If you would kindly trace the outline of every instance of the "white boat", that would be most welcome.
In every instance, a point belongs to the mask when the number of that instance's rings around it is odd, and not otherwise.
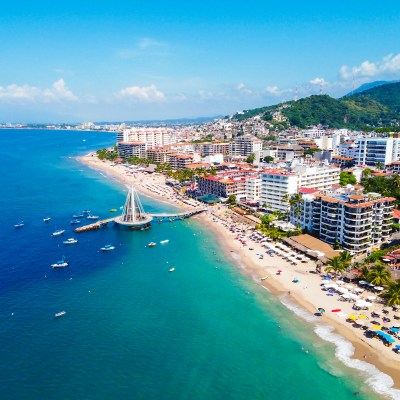
[[[58,261],[50,266],[52,266],[52,268],[63,268],[69,266],[69,263],[65,261],[64,257],[63,256],[62,260]]]
[[[24,224],[22,221],[19,223],[14,225],[15,228],[19,228],[24,226]]]
[[[74,238],[70,238],[65,241],[63,241],[63,244],[69,245],[70,244],[74,244],[78,242],[78,240]]]
[[[64,230],[58,230],[54,232],[53,231],[52,236],[57,236],[62,234],[66,231]]]
[[[115,246],[113,246],[110,244],[108,244],[101,248],[102,251],[110,251],[115,249]]]
[[[91,220],[95,220],[99,219],[99,216],[92,215],[88,215],[86,218]]]
[[[51,220],[51,218],[49,217],[45,217],[47,218],[43,218],[43,222],[47,222]]]
[[[70,221],[70,223],[71,225],[80,224],[81,221],[77,219],[74,219]]]
[[[62,311],[55,314],[56,319],[57,318],[62,316],[66,314],[66,311]]]
[[[152,247],[156,246],[156,243],[154,242],[150,242],[149,244],[148,242],[148,247]]]
[[[169,240],[164,240],[160,241],[160,244],[165,244],[169,242]]]

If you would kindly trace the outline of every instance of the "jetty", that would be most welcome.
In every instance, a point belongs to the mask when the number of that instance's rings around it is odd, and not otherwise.
[[[133,229],[137,229],[142,230],[150,228],[152,222],[154,218],[160,223],[166,220],[172,222],[176,220],[183,220],[195,215],[200,214],[208,209],[205,207],[197,208],[185,211],[172,213],[146,213],[144,210],[139,198],[137,191],[132,187],[130,187],[128,193],[126,201],[121,215],[103,220],[100,220],[90,224],[78,227],[73,232],[79,233],[93,230],[97,230],[107,226],[110,222]]]

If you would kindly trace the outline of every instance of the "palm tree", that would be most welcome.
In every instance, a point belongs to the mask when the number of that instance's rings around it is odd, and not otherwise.
[[[346,250],[346,251],[341,252],[340,256],[339,256],[342,262],[348,267],[351,263],[352,257],[350,253]]]
[[[396,173],[392,175],[392,183],[393,187],[396,187],[394,188],[399,189],[400,187],[400,175]]]
[[[348,266],[342,261],[340,256],[335,256],[337,257],[333,257],[328,263],[328,267],[325,268],[325,271],[328,272],[334,271],[337,274],[341,274],[346,271],[346,270]]]
[[[391,273],[386,268],[386,266],[379,263],[380,264],[375,264],[369,272],[367,276],[368,281],[373,284],[378,285],[385,285],[390,283],[391,281]]]
[[[395,282],[392,282],[389,284],[386,292],[384,292],[382,296],[387,299],[387,305],[391,306],[394,305],[400,305],[400,279]]]
[[[370,270],[367,265],[364,264],[360,269],[361,273],[360,277],[361,277],[366,280],[367,280],[369,272],[370,272]]]

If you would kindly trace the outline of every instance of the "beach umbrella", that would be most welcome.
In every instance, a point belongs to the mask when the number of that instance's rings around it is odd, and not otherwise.
[[[354,321],[358,319],[357,316],[353,315],[351,315],[347,318]]]
[[[356,288],[355,287],[354,292],[360,293],[364,291],[364,289],[360,288]]]
[[[358,317],[361,319],[368,319],[368,317],[366,315],[362,314],[361,313]]]
[[[345,288],[349,289],[353,289],[353,285],[348,284],[344,286],[346,287]]]
[[[331,310],[331,312],[336,312],[334,313],[338,312],[341,312],[341,309],[335,309]]]
[[[376,286],[375,285],[374,290],[380,291],[384,290],[384,288],[380,286]]]
[[[369,282],[368,282],[364,280],[363,280],[359,282],[359,285],[369,285]]]
[[[336,290],[340,293],[344,293],[342,294],[346,293],[347,295],[348,291],[348,290],[344,288],[340,288],[340,287]]]
[[[367,300],[371,300],[371,301],[376,299],[376,296],[369,296],[368,295]]]
[[[318,308],[318,310],[320,313],[324,313],[325,311],[326,310],[322,308]]]
[[[348,299],[350,299],[350,298],[349,294],[344,293],[344,294],[341,295],[341,299],[342,298],[347,300]]]
[[[358,295],[351,293],[349,293],[349,297],[352,299],[357,299],[360,297]]]
[[[385,340],[386,340],[390,343],[394,343],[396,340],[392,337],[390,335],[386,335],[385,337],[384,335]]]
[[[399,350],[400,350],[400,345],[396,345],[395,348]]]
[[[382,328],[378,325],[372,325],[372,328],[377,330],[377,332],[381,332],[380,329]]]
[[[269,253],[273,253],[276,251],[272,249],[270,249],[266,252]]]
[[[399,332],[399,328],[397,327],[391,327],[390,330],[395,333],[398,333]]]

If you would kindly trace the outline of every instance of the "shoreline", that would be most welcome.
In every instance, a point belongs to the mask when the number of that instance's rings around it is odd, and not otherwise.
[[[314,263],[310,262],[305,266],[301,265],[291,266],[278,256],[267,257],[260,262],[257,256],[266,251],[257,243],[251,244],[255,250],[245,247],[235,240],[235,234],[229,231],[229,223],[224,227],[226,209],[222,207],[222,211],[215,208],[206,214],[202,214],[196,217],[214,236],[226,258],[232,262],[240,272],[252,278],[256,283],[260,284],[281,302],[289,310],[313,326],[314,333],[322,339],[334,344],[336,348],[335,355],[342,363],[355,370],[361,375],[365,377],[369,387],[380,395],[390,397],[394,399],[400,399],[400,378],[400,356],[384,346],[381,342],[374,339],[367,341],[360,331],[353,328],[349,323],[328,311],[321,317],[315,317],[314,314],[320,306],[327,310],[338,307],[351,310],[347,314],[353,314],[350,304],[343,304],[326,297],[320,288],[321,279],[319,275],[307,272],[316,268]],[[134,174],[126,176],[126,167],[121,166],[113,167],[110,162],[100,161],[96,156],[89,155],[77,157],[78,161],[94,169],[111,174],[112,177],[125,184],[134,184],[140,193],[153,199],[184,209],[188,209],[189,205],[182,203],[183,199],[174,192],[171,187],[165,185],[165,177],[159,174],[153,175]],[[320,335],[317,331],[325,328],[330,330],[333,335],[339,335],[353,346],[353,354],[338,355],[340,348],[336,342]],[[390,377],[393,383],[387,382],[380,389],[375,386],[372,378],[380,372]],[[165,196],[150,190],[148,185],[163,186],[169,189]],[[293,276],[300,276],[301,283],[293,283]],[[302,309],[307,316],[295,311],[296,307]],[[282,275],[276,275],[277,267],[284,271]],[[267,273],[268,279],[260,281]]]

